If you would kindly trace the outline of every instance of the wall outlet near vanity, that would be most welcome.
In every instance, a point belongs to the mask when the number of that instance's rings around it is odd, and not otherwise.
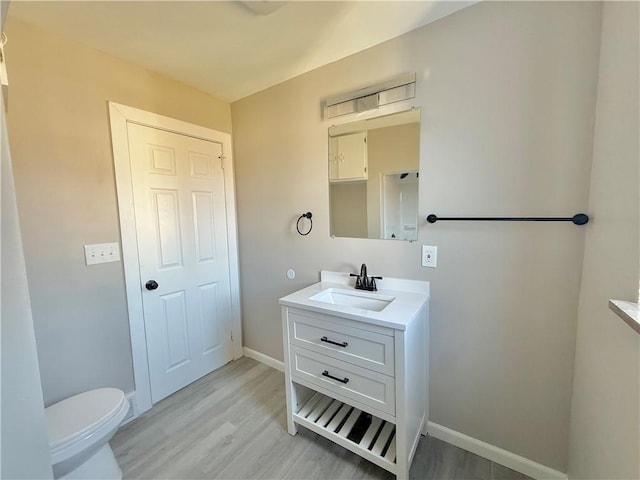
[[[426,267],[437,268],[437,246],[430,246],[422,245],[422,266]]]

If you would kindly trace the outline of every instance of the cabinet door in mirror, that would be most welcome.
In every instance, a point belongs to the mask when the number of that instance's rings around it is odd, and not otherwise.
[[[399,240],[417,240],[419,167],[420,110],[415,109],[407,111],[329,127],[329,146],[328,171],[330,195],[331,236]]]

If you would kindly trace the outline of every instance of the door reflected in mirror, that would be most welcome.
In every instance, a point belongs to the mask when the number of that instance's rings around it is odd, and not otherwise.
[[[329,148],[330,232],[332,236],[417,241],[419,165],[420,109],[415,109],[388,115],[329,127]]]

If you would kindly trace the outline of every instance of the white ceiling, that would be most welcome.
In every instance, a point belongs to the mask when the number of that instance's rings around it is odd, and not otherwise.
[[[405,33],[457,11],[479,1],[314,1],[256,2],[212,1],[46,1],[42,2],[13,0],[9,9],[9,18],[14,17],[153,70],[231,102]],[[252,10],[275,10],[263,15]]]

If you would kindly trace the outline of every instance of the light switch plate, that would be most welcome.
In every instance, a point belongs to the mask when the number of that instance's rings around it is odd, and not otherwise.
[[[422,250],[422,266],[426,267],[437,268],[437,246],[427,246],[423,245]]]
[[[120,260],[119,244],[115,241],[114,243],[94,244],[84,246],[86,264],[87,266],[102,263],[115,262]]]

